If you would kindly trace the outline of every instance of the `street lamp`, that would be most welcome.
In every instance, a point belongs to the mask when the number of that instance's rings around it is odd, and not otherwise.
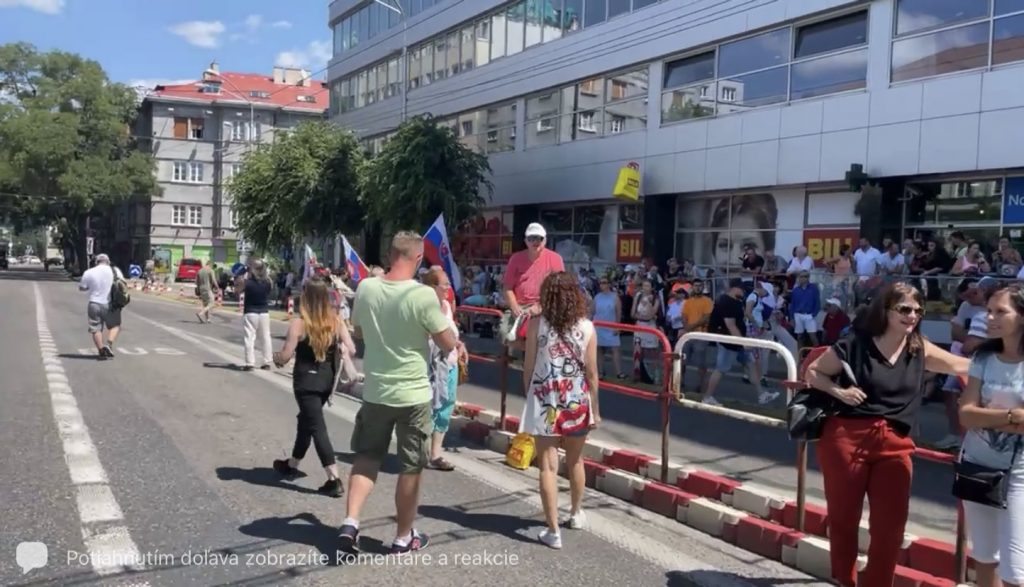
[[[407,18],[401,4],[400,0],[393,0],[394,6],[383,0],[375,0],[373,1],[398,14],[402,23],[402,43],[401,66],[401,91],[402,97],[401,118],[401,122],[405,121],[407,114],[407,107],[408,103],[407,94],[408,88],[407,77],[408,73],[407,54]]]

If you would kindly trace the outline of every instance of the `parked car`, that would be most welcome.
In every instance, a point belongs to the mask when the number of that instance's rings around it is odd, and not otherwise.
[[[176,277],[176,281],[195,281],[199,272],[202,267],[202,262],[198,259],[187,258],[181,260],[179,264]]]

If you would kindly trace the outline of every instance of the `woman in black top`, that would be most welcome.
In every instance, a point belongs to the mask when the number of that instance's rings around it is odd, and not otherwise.
[[[328,280],[318,276],[309,280],[303,289],[300,301],[300,318],[291,322],[283,349],[274,355],[274,362],[279,367],[284,366],[294,355],[293,389],[299,408],[296,438],[291,458],[273,461],[274,468],[284,476],[294,477],[299,475],[298,466],[312,441],[329,480],[318,490],[322,493],[334,497],[342,497],[344,490],[335,460],[335,455],[326,427],[323,415],[323,405],[331,398],[343,345],[351,348],[352,343],[345,320],[332,308]]]
[[[870,544],[867,564],[859,584],[871,587],[890,587],[893,581],[909,509],[914,441],[909,437],[921,405],[924,371],[965,376],[969,361],[938,348],[919,333],[924,310],[921,293],[903,282],[885,287],[854,324],[854,333],[834,345],[808,367],[807,382],[811,387],[834,396],[837,413],[827,419],[817,452],[823,475],[828,514],[832,576],[841,586],[854,587],[857,583],[858,529],[866,493],[870,504]],[[850,381],[842,363],[847,363],[855,380]]]
[[[252,261],[246,276],[237,278],[236,291],[244,293],[243,312],[245,370],[250,371],[255,368],[255,345],[258,337],[263,357],[261,369],[270,370],[272,347],[270,328],[269,307],[273,286],[264,261],[257,259]]]

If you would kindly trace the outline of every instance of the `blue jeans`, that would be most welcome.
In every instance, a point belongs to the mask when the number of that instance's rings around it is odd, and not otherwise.
[[[724,373],[728,373],[732,368],[737,361],[741,366],[746,366],[751,360],[747,351],[743,348],[736,350],[729,350],[719,343],[716,360],[715,370]]]

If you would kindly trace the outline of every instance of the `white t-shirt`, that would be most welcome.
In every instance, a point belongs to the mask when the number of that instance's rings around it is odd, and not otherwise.
[[[969,319],[973,325],[974,320],[979,313],[986,314],[987,310],[985,306],[973,305],[965,301],[961,303],[957,310],[957,312],[952,321],[955,324],[962,327],[966,326]]]
[[[124,279],[122,272],[118,268],[104,264],[100,264],[88,270],[82,275],[79,287],[81,291],[88,291],[89,295],[89,302],[99,304],[108,305],[110,301],[110,292],[113,284],[115,271],[119,279]]]
[[[980,405],[987,408],[1005,410],[1024,407],[1024,363],[1004,363],[995,353],[977,356],[972,359],[968,376],[982,380]],[[970,462],[994,468],[1009,468],[1015,450],[1020,450],[1018,443],[1023,440],[1020,435],[988,429],[970,429],[966,434],[963,443],[963,458]],[[1016,472],[1024,471],[1024,459],[1019,456],[1012,464]]]
[[[888,254],[882,254],[878,260],[878,264],[884,269],[888,271],[894,271],[905,265],[905,257],[901,254],[897,254],[894,258]]]
[[[813,268],[813,261],[808,255],[802,260],[797,258],[793,258],[790,263],[787,270],[788,274],[804,271],[810,272]]]
[[[666,313],[666,319],[674,330],[683,328],[683,315],[682,317],[683,302],[673,301],[668,306]]]
[[[987,309],[979,312],[971,318],[968,336],[984,339],[988,339],[987,318]]]
[[[854,258],[856,265],[856,271],[859,276],[864,277],[869,277],[877,274],[877,269],[881,255],[879,251],[873,247],[865,251],[858,248],[854,254]]]

